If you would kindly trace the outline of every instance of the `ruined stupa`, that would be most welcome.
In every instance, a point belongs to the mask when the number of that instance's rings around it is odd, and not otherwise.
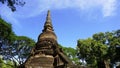
[[[71,60],[65,55],[64,54],[61,48],[60,49],[57,41],[57,37],[55,33],[54,32],[51,19],[50,13],[49,9],[47,15],[46,20],[44,25],[44,29],[43,29],[41,34],[39,35],[38,40],[34,48],[32,49],[30,57],[29,57],[25,63],[24,67],[27,68],[73,68],[72,66],[73,64]]]

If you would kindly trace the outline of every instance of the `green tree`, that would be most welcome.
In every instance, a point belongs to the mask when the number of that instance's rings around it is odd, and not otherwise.
[[[4,20],[0,18],[0,51],[3,44],[3,42],[8,42],[8,43],[12,42],[13,36],[15,35],[13,31],[12,30],[11,24],[5,22]]]
[[[93,45],[94,41],[93,39],[89,38],[87,39],[79,39],[77,43],[77,48],[78,46],[77,51],[78,49],[78,55],[79,59],[83,60],[82,61],[82,65],[85,65],[85,61],[84,63],[85,60],[89,66],[90,64],[90,66],[95,68],[96,64],[97,64],[96,61],[96,57],[94,51],[95,47],[98,47]]]
[[[11,52],[11,56],[13,60],[14,58],[16,62],[17,61],[18,64],[19,62],[19,65],[23,64],[30,54],[31,48],[32,50],[33,45],[35,45],[35,41],[25,36],[19,36],[15,37],[17,38],[12,46]]]
[[[98,61],[97,61],[97,64],[99,68],[101,68],[101,65],[103,67],[109,68],[109,58],[108,58],[108,45],[106,43],[107,41],[105,33],[100,32],[100,33],[97,33],[93,35],[93,40],[95,40],[95,42],[94,45],[96,45],[97,46],[97,48],[95,48],[96,50],[95,50],[96,56]],[[102,65],[103,65],[103,66]]]
[[[0,68],[6,68],[6,65],[5,65],[3,60],[2,59],[1,57],[0,59]]]
[[[120,61],[120,57],[119,59],[120,55],[119,51],[120,47],[120,30],[117,30],[112,32],[108,32],[102,33],[102,32],[94,34],[92,37],[93,38],[83,39],[78,40],[77,47],[80,59],[82,59],[86,61],[89,66],[97,66],[99,68],[110,68],[109,64],[110,65],[111,64],[115,64],[116,61]]]
[[[9,24],[3,20],[1,18],[0,20],[0,55],[2,55],[3,59],[6,60],[11,60],[16,66],[16,62],[19,66],[20,65],[25,62],[26,58],[30,55],[30,52],[32,47],[35,43],[35,41],[30,38],[29,38],[25,36],[16,36],[12,30],[11,24]]]
[[[62,48],[62,49],[66,56],[67,56],[71,59],[69,60],[72,60],[74,64],[79,65],[81,64],[80,61],[77,56],[77,50],[73,48],[69,47],[63,47],[63,46],[59,44],[60,48]]]
[[[106,36],[108,37],[108,42],[109,48],[108,52],[110,53],[108,53],[111,63],[111,64],[115,64],[115,62],[120,61],[120,57],[119,59],[120,55],[119,53],[120,47],[120,30],[115,30],[117,31],[110,32],[106,32]]]
[[[1,56],[0,58],[0,68],[15,68],[15,67],[12,61],[8,60],[3,60]]]
[[[5,62],[6,68],[15,68],[15,67],[12,61],[8,60]]]

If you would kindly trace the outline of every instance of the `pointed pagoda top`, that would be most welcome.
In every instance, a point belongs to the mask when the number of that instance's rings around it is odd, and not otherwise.
[[[51,20],[50,14],[50,10],[48,10],[48,11],[45,23],[44,25],[44,29],[43,29],[41,34],[39,36],[38,40],[49,38],[56,40],[57,40],[57,38],[54,32]]]
[[[46,22],[52,23],[51,22],[51,20],[50,11],[49,9],[47,13]]]
[[[50,10],[48,10],[47,14],[46,21],[44,25],[44,29],[45,29],[49,27],[51,27],[51,28],[53,32],[52,20],[51,22]]]

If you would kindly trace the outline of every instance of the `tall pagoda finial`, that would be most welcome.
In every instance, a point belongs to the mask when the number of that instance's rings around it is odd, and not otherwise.
[[[51,19],[50,10],[48,10],[47,14],[46,21],[44,26],[47,26],[48,25],[52,27],[52,23]]]
[[[46,18],[46,22],[51,22],[50,10],[48,10],[47,17]]]
[[[48,10],[46,20],[46,22],[45,22],[43,31],[49,31],[47,30],[52,31],[53,31],[52,20],[51,22],[50,10]]]
[[[54,32],[51,20],[50,14],[50,10],[49,9],[47,15],[46,20],[44,25],[44,29],[43,29],[41,34],[39,35],[38,40],[38,41],[42,39],[47,39],[45,38],[49,39],[47,38],[57,40],[57,38]]]

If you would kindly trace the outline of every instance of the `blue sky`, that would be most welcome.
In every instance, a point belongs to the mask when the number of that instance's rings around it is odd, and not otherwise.
[[[26,4],[23,7],[19,6],[15,6],[17,7],[17,11],[13,12],[5,5],[2,5],[0,2],[0,14],[3,19],[12,24],[13,29],[16,34],[18,35],[22,35],[27,36],[37,41],[37,39],[38,35],[42,32],[43,26],[45,22],[46,18],[47,10],[50,10],[51,12],[52,23],[54,27],[54,29],[58,39],[58,43],[59,43],[64,46],[68,47],[72,47],[75,48],[77,44],[77,40],[80,39],[84,39],[90,37],[94,34],[100,32],[104,32],[109,31],[116,30],[120,28],[120,6],[120,0],[33,0],[25,0]]]

